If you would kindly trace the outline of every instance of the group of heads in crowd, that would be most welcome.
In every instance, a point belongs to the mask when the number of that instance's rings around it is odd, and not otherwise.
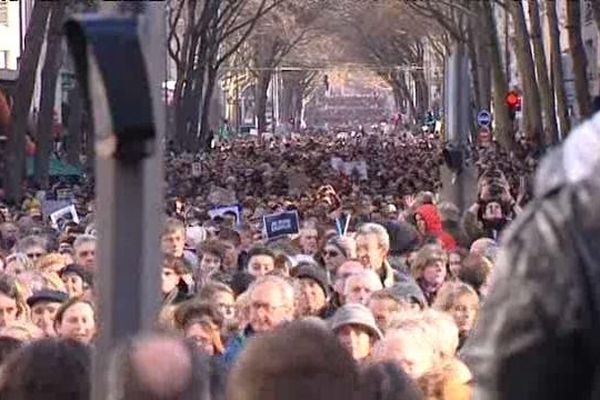
[[[313,395],[316,387],[334,397],[350,390],[364,395],[390,378],[406,398],[468,398],[471,375],[461,359],[461,350],[477,320],[477,312],[489,289],[499,234],[516,214],[528,195],[518,174],[527,174],[529,161],[491,149],[472,153],[472,160],[480,171],[475,204],[462,214],[454,204],[439,200],[439,167],[442,163],[441,144],[431,138],[414,139],[410,144],[392,137],[360,136],[341,138],[329,135],[266,140],[234,139],[204,158],[171,153],[167,158],[167,214],[161,239],[161,308],[156,327],[170,338],[139,339],[144,343],[177,347],[192,360],[190,347],[228,367],[231,399],[272,398],[289,383],[301,393]],[[73,364],[89,370],[88,346],[92,346],[98,330],[94,279],[98,272],[92,194],[82,185],[73,188],[82,222],[66,224],[60,231],[49,227],[42,215],[40,202],[30,195],[19,209],[0,208],[0,391],[21,390],[9,383],[27,379],[25,369],[10,366],[45,353],[73,352]],[[294,209],[301,219],[298,234],[265,239],[261,220],[263,215]],[[332,156],[348,161],[365,160],[368,166],[368,178],[336,171],[329,164]],[[242,212],[210,218],[210,208],[232,200],[239,204]],[[277,375],[282,379],[268,396],[261,390],[261,382]],[[133,351],[126,352],[129,364],[138,366],[153,360],[136,360]],[[200,173],[192,172],[192,163],[200,163]],[[290,382],[306,378],[306,385]],[[314,368],[325,368],[321,378]],[[319,379],[332,380],[330,387]]]

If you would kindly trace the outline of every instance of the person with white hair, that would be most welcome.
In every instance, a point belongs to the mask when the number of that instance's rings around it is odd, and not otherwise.
[[[345,304],[356,303],[367,306],[372,294],[384,288],[381,281],[375,272],[371,270],[364,270],[350,276],[346,280],[344,290],[344,295],[343,295]]]
[[[270,275],[261,277],[252,284],[248,290],[249,300],[249,323],[242,332],[235,337],[227,348],[224,355],[224,361],[230,365],[236,360],[245,346],[247,339],[253,335],[271,331],[282,324],[292,320],[294,315],[294,308],[295,294],[292,285],[285,279],[281,277]]]
[[[439,354],[430,337],[427,333],[428,328],[427,324],[423,318],[414,318],[411,320],[405,320],[399,327],[395,327],[389,330],[384,337],[375,347],[372,359],[376,362],[391,362],[398,365],[414,379],[418,379],[433,368],[440,359]]]
[[[96,256],[96,251],[97,237],[90,235],[84,235],[78,235],[73,244],[74,254],[74,262],[85,267],[89,270],[93,270],[95,266]]]
[[[378,276],[383,286],[386,288],[390,287],[400,280],[399,273],[393,269],[388,260],[388,256],[390,251],[390,238],[388,232],[384,226],[374,223],[367,223],[359,227],[356,236],[357,259],[367,268],[372,269]]]

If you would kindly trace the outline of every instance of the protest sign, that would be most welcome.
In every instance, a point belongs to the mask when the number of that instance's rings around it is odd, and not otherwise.
[[[280,213],[267,215],[263,217],[263,228],[267,239],[273,239],[281,236],[295,234],[299,233],[299,219],[297,211],[287,211]]]
[[[208,213],[211,219],[218,217],[225,217],[228,215],[235,216],[235,222],[238,226],[241,222],[241,206],[238,204],[233,204],[231,205],[221,206],[211,209]]]
[[[79,223],[79,218],[75,206],[71,204],[52,213],[50,216],[51,223],[53,228],[60,230],[64,228],[66,224],[70,222]]]

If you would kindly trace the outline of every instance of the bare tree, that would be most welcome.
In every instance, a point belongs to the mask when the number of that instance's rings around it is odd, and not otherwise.
[[[46,46],[46,54],[41,76],[41,94],[39,111],[37,123],[37,152],[35,158],[34,177],[35,181],[40,188],[47,189],[49,182],[49,168],[50,154],[52,149],[53,135],[54,110],[56,89],[58,75],[62,59],[62,26],[68,2],[67,0],[60,0],[52,3],[52,7],[47,35]]]
[[[558,142],[558,130],[556,120],[555,104],[554,97],[548,74],[547,61],[542,39],[539,9],[537,0],[528,0],[528,9],[530,25],[530,35],[533,46],[535,64],[536,68],[536,74],[542,101],[544,114],[544,141],[546,145],[553,145]]]
[[[22,196],[22,184],[25,168],[25,136],[36,76],[36,72],[45,35],[46,26],[52,4],[51,2],[39,1],[34,4],[25,39],[25,47],[20,61],[19,74],[17,81],[13,106],[11,112],[11,124],[7,148],[7,157],[5,165],[4,177],[6,177],[6,193],[8,201],[19,202]]]
[[[573,71],[577,100],[579,107],[579,114],[580,118],[587,118],[591,111],[591,97],[589,91],[589,84],[587,74],[587,59],[581,35],[581,3],[578,1],[567,1],[567,22],[566,29],[568,33],[570,51],[573,63]]]
[[[218,75],[218,71],[226,60],[244,43],[260,18],[287,0],[233,0],[226,2],[215,0],[170,0],[168,11],[168,54],[175,64],[177,76],[170,116],[171,124],[175,130],[175,139],[182,148],[197,148],[198,138],[202,138],[208,129],[207,125],[210,100]]]
[[[568,109],[567,100],[564,84],[564,75],[561,54],[560,36],[556,8],[556,4],[552,2],[546,4],[546,15],[549,28],[550,44],[550,51],[554,91],[555,92],[560,130],[563,137],[567,135],[570,131],[570,121]]]
[[[312,40],[318,31],[316,23],[324,9],[328,6],[329,0],[308,0],[300,3],[288,2],[279,7],[259,22],[249,40],[249,45],[245,50],[251,54],[241,56],[247,60],[247,64],[256,80],[255,89],[255,109],[257,121],[257,127],[259,134],[266,130],[267,123],[266,112],[269,86],[274,73],[284,60],[295,48]]]
[[[529,36],[523,5],[520,1],[509,1],[507,4],[509,10],[514,24],[514,33],[512,40],[523,88],[523,96],[525,100],[524,109],[525,118],[523,127],[524,133],[535,146],[539,146],[542,142],[543,127],[541,113],[540,97],[535,72],[535,67],[531,50]]]

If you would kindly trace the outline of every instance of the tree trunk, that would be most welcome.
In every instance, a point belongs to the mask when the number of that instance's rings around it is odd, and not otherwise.
[[[554,91],[555,91],[560,131],[563,138],[569,134],[570,130],[570,119],[568,109],[567,99],[564,84],[564,75],[561,54],[560,36],[556,8],[556,3],[552,2],[546,4],[546,13],[548,22],[550,37],[550,49]]]
[[[267,120],[266,116],[268,95],[267,94],[272,73],[270,70],[260,70],[259,75],[256,86],[256,92],[255,96],[256,106],[257,128],[259,136],[266,132],[267,124]]]
[[[551,88],[548,73],[547,62],[541,34],[541,26],[539,10],[537,0],[528,0],[528,4],[529,18],[531,30],[530,34],[532,41],[538,82],[541,95],[544,113],[544,143],[548,146],[552,146],[558,142],[558,133],[556,119],[554,95]]]
[[[573,62],[573,73],[577,100],[579,108],[579,115],[582,120],[588,117],[591,112],[591,100],[587,75],[587,60],[581,36],[581,10],[579,1],[567,1],[567,23],[566,28],[568,33],[570,52]]]
[[[492,6],[490,2],[485,1],[481,3],[485,21],[482,25],[487,27],[483,37],[490,63],[492,72],[493,88],[493,106],[494,130],[494,136],[503,148],[507,151],[511,151],[514,147],[514,134],[508,108],[505,102],[505,97],[508,91],[508,86],[503,67],[496,23],[492,11]]]
[[[472,81],[472,85],[473,99],[475,106],[475,108],[479,110],[483,107],[482,102],[480,91],[480,81],[477,52],[476,53],[475,35],[471,35],[475,28],[470,27],[470,38],[467,42],[467,49],[469,57],[470,63],[469,62],[470,69],[470,73]]]
[[[202,144],[205,143],[208,134],[210,129],[209,114],[210,116],[211,103],[214,92],[216,82],[217,74],[217,70],[209,65],[206,81],[206,84],[203,95],[201,116],[199,138],[200,148],[202,148]]]
[[[541,113],[540,96],[534,71],[535,71],[534,63],[532,55],[523,6],[523,4],[519,1],[508,2],[514,24],[515,34],[513,37],[513,44],[515,48],[515,53],[523,87],[524,108],[525,116],[524,133],[535,147],[539,147],[542,142],[543,127]]]
[[[51,2],[38,1],[34,3],[31,17],[25,38],[25,47],[20,62],[18,79],[16,85],[13,107],[11,111],[11,124],[7,147],[7,157],[4,174],[7,179],[6,194],[8,200],[15,203],[20,202],[22,195],[22,182],[25,169],[25,137],[33,93],[40,53],[44,40],[47,21],[52,4]]]
[[[78,84],[76,83],[74,87],[69,94],[69,107],[68,132],[66,144],[67,162],[72,165],[79,166],[80,162],[79,156],[81,151],[82,135],[82,99]]]
[[[479,22],[474,29],[476,46],[475,47],[477,63],[477,73],[479,86],[480,106],[486,110],[490,110],[491,102],[491,87],[492,83],[491,72],[490,58],[487,51],[485,36],[487,27],[483,27]],[[479,16],[481,11],[481,7],[476,8]]]
[[[34,168],[34,180],[41,189],[47,189],[49,184],[49,170],[50,156],[54,139],[53,124],[54,126],[54,108],[58,75],[62,59],[62,25],[65,13],[67,2],[66,0],[62,0],[53,3],[47,35],[47,39],[46,54],[41,76],[41,95],[39,112],[37,124],[38,140]]]

